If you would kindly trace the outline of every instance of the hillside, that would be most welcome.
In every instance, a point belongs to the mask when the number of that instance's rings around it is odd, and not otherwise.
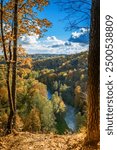
[[[50,131],[55,132],[59,134],[63,134],[67,131],[71,130],[76,133],[82,126],[86,125],[86,95],[87,73],[87,58],[88,52],[82,52],[82,53],[70,55],[27,55],[25,63],[21,66],[18,63],[17,78],[17,110],[18,126],[19,130],[35,132],[36,131],[46,132]],[[4,74],[6,74],[6,71],[4,67],[4,63],[1,56],[1,67],[2,71],[0,73],[0,102],[1,100],[0,107],[1,111],[0,112],[0,123],[1,121],[0,129],[4,130],[6,126],[9,110],[6,92],[7,90],[6,88]]]
[[[87,60],[88,52],[82,52],[82,53],[71,55],[27,55],[27,58],[32,58],[32,65],[23,65],[22,67],[18,67],[17,76],[18,81],[17,84],[17,131],[12,131],[14,133],[3,137],[9,111],[7,99],[6,94],[6,90],[4,77],[5,71],[4,67],[1,67],[0,78],[1,82],[0,87],[0,99],[1,101],[0,108],[2,108],[0,114],[0,129],[1,133],[0,142],[0,150],[64,150],[99,150],[99,148],[91,147],[82,147],[86,133],[85,129],[84,131],[79,132],[86,124],[86,96],[87,74],[88,63]],[[67,120],[74,120],[75,130],[71,130],[65,116],[67,116]],[[1,65],[4,66],[4,62],[1,56]],[[68,108],[73,109],[71,110],[67,110]],[[73,115],[71,112],[73,111]],[[68,117],[72,116],[72,118]]]
[[[87,58],[88,52],[86,51],[87,52],[82,52],[77,54],[65,55],[55,55],[47,54],[41,55],[37,54],[29,55],[33,60],[33,68],[34,70],[45,69],[43,68],[48,69],[58,69],[56,70],[61,71],[60,68],[64,69],[64,68],[66,64],[68,68],[66,69],[70,69],[71,66],[71,69],[74,68],[82,67],[83,64],[85,64],[87,68]]]
[[[47,87],[53,94],[56,90],[60,96],[61,95],[65,103],[72,105],[74,105],[75,93],[75,89],[78,85],[81,89],[81,93],[84,95],[86,94],[87,76],[88,64],[87,60],[88,58],[88,52],[86,51],[87,52],[82,52],[78,54],[66,55],[51,55],[51,57],[45,58],[44,56],[44,59],[39,59],[37,60],[38,55],[35,56],[36,59],[34,59],[34,54],[33,57],[33,65],[32,69],[37,72],[38,72],[37,79],[41,82],[47,85]],[[83,96],[79,96],[81,97]],[[84,96],[83,97],[85,98]]]

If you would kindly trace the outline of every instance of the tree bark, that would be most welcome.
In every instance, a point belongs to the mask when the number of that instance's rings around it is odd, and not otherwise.
[[[16,83],[17,69],[17,41],[18,27],[18,0],[15,0],[14,13],[14,34],[13,49],[13,59],[12,74],[12,96],[14,109],[13,120],[13,126],[15,126],[16,114]]]
[[[12,129],[13,115],[14,111],[12,98],[11,94],[10,83],[10,67],[11,69],[10,65],[11,66],[9,62],[7,62],[7,80],[6,78],[7,85],[8,97],[10,109],[10,113],[8,119],[7,127],[6,131],[7,129],[6,134],[11,133]]]
[[[10,75],[11,61],[11,54],[9,60],[8,59],[7,53],[5,45],[4,33],[3,24],[3,0],[1,0],[1,21],[0,19],[1,23],[0,21],[1,25],[1,32],[2,42],[4,55],[6,63],[7,68],[6,81],[7,88],[8,94],[8,99],[10,111],[10,114],[8,120],[7,127],[6,131],[7,129],[6,133],[11,133],[12,127],[13,114],[14,110],[13,105],[11,92],[10,81]]]
[[[6,62],[7,60],[7,55],[6,51],[5,42],[3,30],[3,0],[1,0],[1,21],[0,19],[1,23],[1,30],[2,42],[4,55]]]
[[[88,102],[88,118],[87,131],[87,135],[85,140],[85,144],[95,145],[99,142],[100,136],[99,121],[100,123],[99,116],[99,109],[100,111],[99,102],[99,83],[100,65],[100,0],[92,0],[92,5],[91,18],[90,43],[89,48],[88,65],[88,94],[87,98]]]

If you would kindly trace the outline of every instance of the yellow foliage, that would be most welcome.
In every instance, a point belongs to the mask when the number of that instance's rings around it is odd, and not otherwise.
[[[81,93],[81,87],[79,86],[78,85],[75,89],[75,93]]]
[[[26,66],[30,68],[32,67],[32,59],[28,57],[28,58],[23,59],[20,65],[21,67]]]
[[[4,112],[2,116],[0,116],[1,128],[3,128],[1,129],[6,128],[7,123],[8,119],[8,115],[5,113]]]
[[[21,131],[22,131],[24,125],[22,120],[20,116],[17,114],[16,115],[16,122],[15,126],[16,130]]]
[[[32,132],[36,132],[40,131],[41,127],[40,115],[39,111],[35,108],[33,108],[27,118],[24,124],[24,130],[27,130]]]
[[[83,80],[85,76],[83,75],[85,74],[81,74],[81,75],[80,79]]]
[[[7,100],[7,96],[8,98],[7,94],[7,90],[6,87],[1,87],[0,90],[0,98],[1,102],[6,102]]]

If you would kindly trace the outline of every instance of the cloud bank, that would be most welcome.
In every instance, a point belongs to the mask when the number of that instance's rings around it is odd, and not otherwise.
[[[31,36],[23,35],[19,40],[19,44],[23,44],[21,45],[26,49],[27,53],[32,54],[72,54],[79,53],[79,52],[88,50],[89,36],[89,30],[87,33],[86,29],[82,28],[78,31],[80,32],[74,32],[72,33],[70,38],[66,41],[56,38],[58,37],[52,36],[48,37],[44,40],[39,40],[37,35]]]

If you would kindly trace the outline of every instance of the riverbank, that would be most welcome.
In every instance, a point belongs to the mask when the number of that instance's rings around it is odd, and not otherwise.
[[[66,107],[66,110],[64,119],[69,129],[73,131],[74,133],[76,129],[76,121],[75,114],[76,116],[75,112],[75,108],[73,106],[66,104],[65,103]],[[50,90],[48,88],[47,92],[48,90],[48,94],[47,95],[49,100],[51,100],[52,96],[52,94]]]

